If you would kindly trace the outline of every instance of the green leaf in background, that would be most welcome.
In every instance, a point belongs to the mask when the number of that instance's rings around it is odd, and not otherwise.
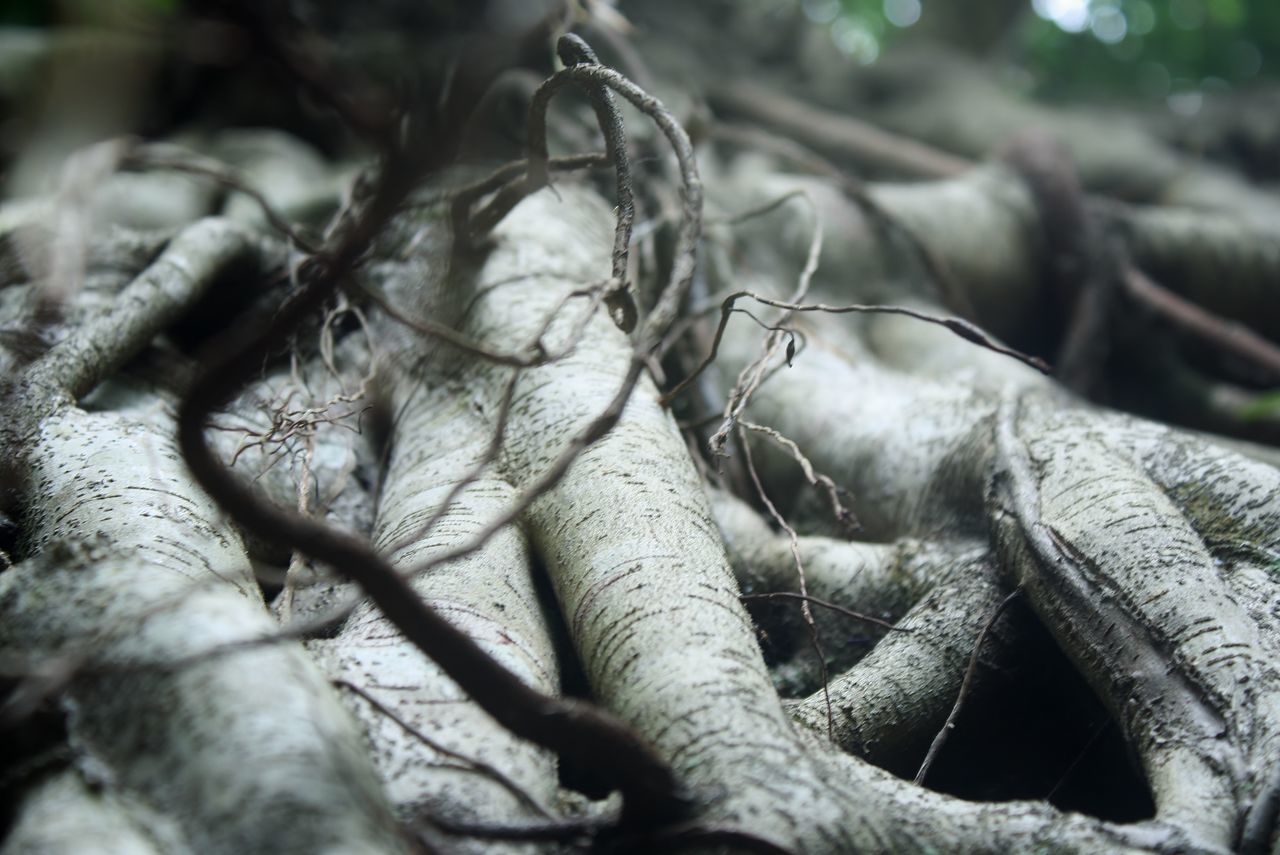
[[[1022,58],[1046,95],[1109,94],[1169,99],[1174,112],[1179,111],[1178,97],[1190,93],[1226,89],[1250,83],[1261,76],[1276,76],[1275,57],[1280,54],[1280,4],[1265,0],[1033,0],[1034,17],[1027,22]]]
[[[1247,420],[1254,421],[1272,417],[1280,416],[1280,390],[1274,390],[1267,393],[1260,394],[1254,401],[1239,410],[1238,414],[1240,418]]]
[[[1198,107],[1197,94],[1245,86],[1260,78],[1280,76],[1280,4],[1277,0],[1028,0],[1021,16],[1011,15],[1002,49],[1028,73],[1038,97],[1135,98],[1166,102],[1175,113],[1192,114]],[[830,26],[833,41],[853,59],[865,64],[876,60],[885,47],[940,6],[965,0],[801,0],[810,21]]]

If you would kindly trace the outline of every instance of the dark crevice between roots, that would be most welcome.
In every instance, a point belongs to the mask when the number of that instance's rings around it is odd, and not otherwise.
[[[595,702],[582,662],[573,644],[569,630],[559,606],[552,582],[542,559],[535,551],[531,563],[531,572],[534,588],[545,617],[558,664],[561,693],[564,697]],[[611,793],[613,787],[589,769],[574,762],[569,758],[562,758],[557,766],[560,786],[579,793],[593,800],[603,799]]]
[[[23,802],[23,795],[32,791],[39,781],[64,769],[70,760],[67,744],[66,714],[57,702],[46,699],[32,710],[27,703],[34,679],[19,676],[0,679],[0,750],[0,841],[7,839]]]
[[[796,655],[802,655],[800,641],[793,629],[792,612],[797,611],[790,604],[779,600],[760,599],[747,601],[744,606],[750,617],[766,666],[771,669],[789,660]]]
[[[822,673],[800,608],[801,600],[789,593],[743,597],[743,605],[751,618],[763,659],[774,678],[775,687],[784,700],[801,699],[822,690]],[[829,673],[833,675],[850,668],[865,656],[883,636],[884,632],[856,622],[845,616],[826,613],[821,605],[814,605],[817,630]],[[779,679],[776,669],[795,665],[800,667],[789,667],[787,679]]]
[[[972,801],[1002,801],[1020,799],[1046,800],[1059,809],[1083,813],[1111,822],[1135,822],[1152,818],[1156,812],[1150,791],[1116,723],[1039,622],[1024,614],[1018,624],[1024,628],[1019,660],[1009,671],[986,671],[980,689],[967,700],[948,741],[930,770],[927,785],[932,789]],[[888,770],[908,778],[915,772],[908,762],[903,769]],[[1013,604],[1012,609],[1026,610],[1026,604]]]
[[[0,572],[7,571],[17,560],[19,545],[21,541],[21,529],[14,517],[19,513],[17,507],[10,507],[13,503],[8,500],[8,490],[0,485]]]
[[[248,257],[222,270],[197,301],[167,331],[169,337],[184,355],[195,356],[220,331],[230,326],[247,322],[244,314],[248,311],[264,317],[275,311],[288,283],[282,273],[265,273],[258,266],[258,260],[249,252]]]

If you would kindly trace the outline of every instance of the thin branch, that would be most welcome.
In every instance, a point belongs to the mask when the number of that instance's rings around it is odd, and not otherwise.
[[[154,144],[133,149],[121,161],[119,166],[123,170],[139,171],[155,169],[186,173],[207,178],[226,188],[245,195],[257,204],[270,225],[282,234],[298,248],[309,254],[315,254],[319,248],[295,229],[291,223],[273,207],[263,194],[234,169],[222,163],[172,144]]]
[[[1181,329],[1226,351],[1261,367],[1275,377],[1280,377],[1280,346],[1259,335],[1241,323],[1222,318],[1160,286],[1138,268],[1130,266],[1124,272],[1124,284],[1130,297]]]
[[[495,425],[489,441],[480,457],[461,478],[451,485],[448,492],[430,516],[413,532],[406,535],[384,550],[389,555],[393,555],[426,537],[449,511],[458,497],[481,476],[497,457],[503,447],[507,422],[517,382],[520,376],[520,369],[513,370],[507,382],[495,416]],[[420,567],[415,567],[410,575],[417,575],[424,571]]]
[[[970,692],[972,681],[977,670],[980,652],[986,637],[1007,606],[1021,595],[1021,589],[1015,589],[1001,601],[982,628],[977,638],[955,703],[946,721],[933,741],[919,770],[914,779],[914,784],[921,785],[954,727],[962,707]]]
[[[838,604],[806,594],[793,592],[772,592],[740,595],[739,600],[746,601],[769,599],[791,599],[800,600],[836,612],[852,619],[876,625],[889,631],[900,632],[909,634],[913,632],[910,628],[902,627],[887,621],[852,610]]]
[[[736,225],[754,218],[770,213],[792,199],[801,198],[807,203],[813,216],[813,230],[805,263],[797,279],[797,286],[790,302],[799,302],[807,293],[820,259],[824,232],[818,212],[809,193],[804,190],[793,190],[765,202],[760,205],[724,218],[709,221],[708,225]],[[713,304],[709,306],[701,305],[691,310],[683,321],[674,325],[658,351],[664,356],[685,333],[699,321],[702,315],[710,313],[716,308]],[[753,317],[759,325],[769,330],[786,332],[785,321],[788,316],[784,315],[777,325],[769,325]],[[694,376],[698,376],[708,365],[704,364],[699,366]]]
[[[645,360],[634,352],[624,378],[613,398],[603,411],[573,436],[552,463],[525,491],[510,507],[483,527],[468,541],[436,555],[407,571],[404,576],[415,576],[427,572],[440,565],[455,561],[481,549],[488,540],[503,528],[516,522],[534,501],[555,487],[583,450],[607,434],[617,423],[645,368]]]
[[[829,476],[815,471],[811,462],[800,450],[796,443],[773,428],[743,420],[738,423],[745,429],[763,434],[782,447],[800,466],[806,479],[810,485],[820,488],[826,492],[835,518],[848,529],[855,530],[859,527],[856,517],[842,502],[840,496],[842,490]]]
[[[788,201],[798,198],[804,199],[810,205],[810,211],[817,220],[818,212],[808,191],[801,189],[796,189],[767,200],[756,206],[727,216],[710,219],[706,222],[708,226],[721,225],[737,225],[767,214],[777,210]],[[810,257],[813,254],[811,239]],[[819,237],[818,242],[820,250],[821,242]],[[817,225],[817,231],[822,230]]]
[[[695,371],[662,398],[663,403],[668,403],[688,386],[718,356],[718,350],[730,317],[738,300],[748,298],[762,304],[801,313],[816,312],[835,314],[859,313],[900,315],[943,327],[962,338],[996,353],[1012,358],[1046,374],[1050,373],[1050,367],[1041,359],[1001,345],[993,340],[977,326],[959,318],[947,318],[909,308],[889,305],[857,304],[842,306],[831,306],[824,304],[794,304],[768,298],[747,290],[740,290],[729,295],[721,302],[721,318],[709,353]]]
[[[1080,764],[1097,743],[1100,738],[1112,724],[1111,718],[1107,717],[1096,727],[1084,746],[1080,750],[1052,788],[1044,797],[1044,801],[1051,802],[1056,795],[1073,774]]]
[[[495,415],[495,425],[490,441],[481,456],[461,478],[451,486],[449,491],[428,519],[414,532],[400,539],[385,552],[393,554],[428,535],[446,514],[457,497],[483,474],[501,452],[505,439],[506,425],[522,366],[517,366],[508,380]],[[605,294],[602,289],[594,289],[589,292],[593,300],[568,332],[566,345],[557,353],[550,353],[542,346],[542,340],[570,300],[583,295],[580,291],[570,292],[548,313],[534,338],[535,344],[530,350],[542,354],[538,364],[555,362],[568,356],[576,347]],[[436,566],[436,561],[410,568],[409,576],[419,575]],[[491,536],[499,531],[501,527],[486,526],[482,533],[483,540],[476,544],[477,550]],[[522,509],[528,505],[520,504]]]
[[[314,435],[308,435],[305,439],[304,448],[301,458],[301,472],[296,485],[297,512],[304,517],[312,516],[312,506],[311,496],[315,480],[313,466],[315,447]],[[277,606],[280,619],[287,622],[292,617],[295,590],[306,559],[300,551],[295,550],[291,552]]]
[[[528,808],[539,815],[548,819],[553,816],[530,795],[517,784],[495,767],[483,761],[462,754],[451,749],[428,736],[401,717],[392,709],[361,687],[344,679],[336,679],[331,681],[333,685],[347,690],[358,696],[382,715],[388,718],[413,738],[437,753],[464,763],[468,770],[489,778],[502,787]]]
[[[522,198],[547,184],[546,165],[549,161],[546,136],[546,114],[551,98],[567,84],[606,86],[625,98],[655,123],[671,145],[679,166],[682,186],[681,226],[678,233],[669,285],[661,294],[646,323],[647,329],[637,329],[634,335],[650,347],[661,341],[662,334],[677,315],[694,273],[698,238],[701,232],[702,186],[692,145],[687,134],[662,103],[613,69],[595,64],[575,64],[549,77],[534,93],[529,110],[528,129],[528,167],[525,176],[506,185],[489,205],[473,215],[464,208],[455,207],[454,237],[465,250],[477,235],[485,234]],[[615,140],[614,145],[625,146],[625,140]],[[609,128],[601,128],[607,136]]]
[[[692,146],[686,133],[660,102],[612,69],[597,65],[573,65],[553,75],[535,93],[529,119],[529,170],[536,175],[539,163],[547,163],[545,128],[546,109],[552,96],[571,80],[598,81],[620,93],[655,122],[668,139],[680,165],[683,201],[675,255],[667,283],[655,311],[632,335],[633,350],[622,381],[608,407],[574,435],[551,465],[534,481],[511,507],[481,529],[472,539],[413,568],[408,575],[416,575],[475,552],[502,528],[515,522],[534,501],[557,485],[582,450],[608,433],[616,424],[646,368],[649,352],[660,343],[692,280],[702,220],[702,190]],[[461,224],[454,220],[455,238],[469,230],[466,215]]]
[[[635,327],[638,314],[634,297],[627,284],[627,263],[635,211],[630,165],[623,122],[608,86],[598,81],[577,81],[589,97],[606,144],[606,154],[615,167],[617,206],[611,286],[605,300],[611,316],[618,327],[629,334]],[[519,201],[547,184],[549,160],[545,137],[545,102],[540,106],[543,112],[539,112],[536,92],[530,108],[530,154],[525,175],[501,188],[487,206],[472,215],[469,200],[476,197],[474,188],[454,201],[455,240],[464,249],[471,249],[479,237],[488,233]],[[558,55],[567,68],[582,67],[602,68],[595,53],[586,42],[574,34],[566,33],[557,42]]]
[[[818,660],[827,714],[828,736],[834,744],[834,714],[829,688],[829,677],[826,658],[819,639],[816,624],[809,603],[807,580],[799,547],[798,534],[778,510],[765,490],[753,461],[750,445],[746,440],[745,429],[739,427],[739,434],[747,471],[759,497],[773,519],[788,535],[790,549],[799,585],[802,615],[808,631],[811,645]]]
[[[455,239],[461,242],[461,246],[468,249],[473,246],[472,227],[470,223],[472,208],[480,199],[500,189],[530,169],[530,158],[525,158],[503,164],[486,177],[454,192],[449,196],[450,218]],[[547,168],[554,172],[609,166],[611,161],[608,153],[595,152],[548,159]]]
[[[546,361],[545,357],[536,353],[505,353],[491,350],[476,342],[452,327],[424,319],[410,317],[392,303],[374,286],[361,282],[354,286],[354,290],[369,299],[391,318],[416,332],[438,339],[464,352],[496,364],[520,368],[540,365]]]
[[[711,453],[723,457],[724,447],[737,421],[757,389],[777,370],[777,366],[769,367],[769,362],[786,336],[786,365],[790,366],[796,352],[795,333],[785,328],[792,312],[784,312],[776,325],[766,325],[749,312],[744,312],[756,323],[773,332],[764,338],[762,353],[741,370],[724,406],[724,420],[707,442]],[[805,299],[822,253],[822,219],[807,192],[802,194],[813,212],[813,237],[809,242],[809,254],[796,280],[796,290],[791,295],[792,304]],[[696,379],[709,365],[705,361],[691,376]],[[723,335],[723,317],[716,336]],[[754,216],[757,211],[748,211],[744,216]],[[770,210],[772,206],[766,205],[759,211]],[[719,346],[718,341],[713,343],[713,349]]]
[[[808,144],[859,162],[869,163],[887,171],[908,176],[951,177],[967,171],[973,166],[971,161],[847,116],[810,106],[767,87],[744,80],[714,88],[710,94],[712,102],[765,124],[787,129],[791,136],[801,138]]]
[[[778,327],[767,326],[749,312],[743,311],[754,321],[772,332],[765,339],[762,354],[752,362],[743,367],[738,376],[726,402],[721,425],[707,442],[712,455],[725,456],[724,448],[742,412],[756,391],[771,374],[769,364],[782,340],[784,334],[788,335],[785,362],[789,366],[794,353],[794,335]]]
[[[615,165],[617,213],[612,261],[612,277],[615,287],[606,299],[610,313],[619,329],[629,334],[634,328],[637,320],[637,308],[627,280],[628,257],[635,214],[635,208],[630,165],[623,122],[612,93],[607,86],[598,83],[585,87],[605,140],[607,154]],[[584,40],[570,32],[558,39],[557,50],[560,58],[567,67],[583,65],[601,66],[597,56]]]
[[[810,172],[833,180],[845,195],[862,209],[876,226],[888,235],[901,237],[917,256],[925,271],[937,286],[940,298],[945,306],[962,317],[976,319],[976,313],[968,296],[937,252],[922,237],[918,231],[875,199],[864,182],[853,176],[846,170],[796,140],[754,127],[717,122],[711,131],[717,137],[771,152]]]

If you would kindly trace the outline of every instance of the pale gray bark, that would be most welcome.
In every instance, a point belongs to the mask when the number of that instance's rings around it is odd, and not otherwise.
[[[989,353],[965,357],[966,348],[940,331],[918,327],[914,336],[903,319],[873,320],[863,340],[894,354],[899,369],[888,368],[835,321],[810,326],[809,348],[759,390],[751,415],[795,440],[816,466],[853,490],[855,511],[873,537],[917,536],[944,519],[951,534],[992,532],[1002,564],[1059,642],[1109,702],[1143,759],[1162,820],[1184,827],[1199,846],[1229,849],[1254,806],[1269,799],[1271,747],[1276,725],[1276,677],[1260,617],[1252,617],[1230,585],[1213,529],[1233,529],[1249,518],[1252,537],[1267,543],[1275,520],[1275,471],[1155,426],[1098,412],[1038,388],[1044,383],[1021,369],[988,375]],[[1183,459],[1201,461],[1196,475],[1218,481],[1208,460],[1246,474],[1230,489],[1179,494],[1177,485],[1202,484],[1170,472]],[[759,335],[744,326],[728,337],[728,365],[742,365],[758,351]],[[846,395],[813,405],[835,383]]]
[[[0,577],[4,645],[27,670],[28,691],[57,696],[66,716],[74,775],[112,795],[95,799],[76,795],[81,784],[67,782],[52,796],[38,789],[20,812],[19,828],[37,824],[49,798],[62,798],[70,811],[68,827],[106,822],[136,825],[164,851],[186,846],[196,851],[400,851],[400,843],[353,725],[316,667],[295,644],[236,649],[236,645],[271,635],[274,629],[240,538],[209,498],[195,487],[173,443],[173,419],[161,402],[136,413],[83,411],[74,399],[123,362],[233,264],[253,255],[245,235],[218,220],[191,226],[99,316],[88,319],[16,378],[4,435],[9,463],[23,476],[25,559]]]
[[[351,278],[359,281],[215,420],[217,453],[272,501],[369,537],[420,596],[522,682],[555,698],[580,667],[590,695],[668,762],[692,800],[685,827],[629,830],[637,847],[672,848],[698,832],[733,832],[788,851],[1225,851],[1273,846],[1280,761],[1280,621],[1275,612],[1280,523],[1280,473],[1264,462],[1167,427],[1087,405],[1026,366],[912,318],[751,311],[803,334],[796,354],[742,315],[733,315],[715,368],[723,384],[763,354],[770,369],[743,415],[789,439],[816,469],[847,489],[860,529],[838,535],[795,459],[758,431],[751,437],[765,492],[799,533],[793,537],[709,481],[652,376],[643,374],[617,424],[506,525],[492,524],[523,500],[622,386],[638,345],[601,310],[611,260],[610,203],[574,177],[517,204],[475,255],[454,255],[444,205],[418,200],[397,215]],[[287,555],[244,539],[193,482],[175,447],[172,411],[197,366],[162,337],[221,274],[289,270],[275,222],[245,195],[192,178],[156,208],[142,194],[174,179],[158,171],[136,179],[98,175],[89,238],[70,267],[49,263],[59,206],[40,202],[0,210],[0,322],[23,328],[62,269],[61,312],[34,359],[9,349],[0,363],[11,407],[0,432],[23,538],[17,563],[0,574],[0,642],[26,708],[60,711],[68,736],[24,784],[4,851],[83,852],[109,836],[116,852],[403,852],[416,832],[425,847],[474,851],[576,849],[582,836],[541,843],[490,841],[481,833],[585,819],[608,824],[618,803],[588,800],[552,754],[508,732],[316,556]],[[1016,331],[1032,313],[1047,251],[1031,192],[1008,166],[993,163],[940,182],[867,186],[875,217],[827,182],[785,174],[765,156],[726,160],[708,147],[702,162],[713,213],[739,212],[798,189],[806,196],[749,221],[720,220],[704,234],[701,299],[740,287],[785,299],[813,241],[815,211],[825,232],[808,302],[887,301],[945,315],[916,247],[883,229],[886,217],[924,242],[998,334]],[[939,794],[884,772],[916,764],[954,707],[979,633],[1014,588],[1029,608],[1000,618],[977,656],[973,691],[1018,655],[1038,620],[1109,709],[1154,793],[1156,817],[1127,825],[1060,811],[1043,802],[974,803]],[[1248,314],[1264,301],[1278,265],[1267,225],[1240,229],[1225,214],[1116,207],[1130,249],[1142,264],[1186,273],[1170,283],[1224,313]],[[287,220],[317,223],[337,204],[350,172],[279,136],[236,134],[189,144],[232,163]],[[810,595],[894,624],[873,629],[824,612],[814,621],[830,679],[825,687],[800,609],[771,626],[797,653],[767,666],[743,595],[797,592],[800,558]],[[1067,120],[1087,182],[1106,187],[1123,167],[1090,161],[1098,141]],[[962,148],[1022,120],[1006,103],[989,128],[963,123]],[[366,405],[387,422],[387,448],[353,431]],[[303,645],[273,634],[324,619],[323,633]],[[452,327],[469,348],[414,329],[404,318]],[[166,224],[163,233],[105,230],[108,220]],[[268,611],[260,582],[274,572],[286,586]],[[418,569],[470,544],[468,555]],[[728,389],[703,388],[719,405]]]
[[[1122,832],[1029,805],[1010,808],[1007,820],[995,821],[989,809],[951,802],[907,786],[866,765],[826,753],[791,728],[765,670],[695,471],[669,418],[656,406],[652,387],[643,381],[616,430],[583,452],[560,485],[534,504],[525,518],[534,545],[544,558],[576,648],[596,697],[649,740],[706,803],[704,818],[716,826],[739,828],[787,847],[816,851],[929,845],[968,848],[1026,845],[1045,834],[1067,847],[1137,845],[1146,833],[1162,839],[1168,830]],[[499,227],[495,246],[478,275],[462,329],[492,347],[529,339],[570,289],[584,286],[607,259],[608,238],[598,202],[562,183],[556,198],[545,192],[517,207]],[[620,382],[627,358],[627,340],[601,315],[588,324],[573,353],[551,365],[526,371],[517,384],[501,467],[517,486],[530,484],[556,455],[556,441],[604,408]],[[463,387],[492,412],[506,372],[490,369],[466,373]],[[889,823],[885,818],[912,811],[928,822]],[[550,333],[553,342],[573,325],[567,318]]]
[[[162,819],[136,805],[121,804],[117,794],[94,792],[76,772],[65,772],[51,777],[36,786],[25,796],[18,819],[9,832],[0,851],[17,854],[58,855],[62,853],[95,851],[120,855],[159,855],[163,852],[190,852],[180,834]],[[138,821],[131,811],[140,811],[144,818]]]

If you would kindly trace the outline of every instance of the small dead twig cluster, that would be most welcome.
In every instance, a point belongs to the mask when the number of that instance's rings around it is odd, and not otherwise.
[[[228,465],[234,466],[242,454],[254,448],[262,448],[268,456],[274,459],[287,452],[295,449],[295,441],[312,442],[320,425],[329,425],[359,432],[359,427],[349,423],[353,418],[357,419],[369,406],[355,407],[343,412],[333,412],[334,407],[341,404],[357,404],[361,398],[353,395],[339,395],[320,405],[297,410],[289,409],[289,404],[297,394],[297,389],[289,391],[281,404],[263,404],[269,415],[269,427],[262,429],[243,427],[215,426],[218,430],[243,432],[244,436],[228,461]],[[265,450],[274,447],[271,452]]]

